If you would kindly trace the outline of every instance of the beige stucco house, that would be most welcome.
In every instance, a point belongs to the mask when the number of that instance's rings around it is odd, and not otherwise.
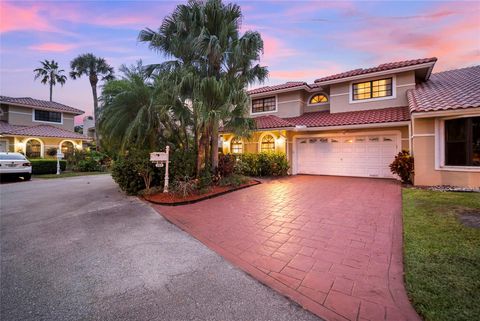
[[[409,150],[415,159],[415,171],[414,184],[419,185],[444,185],[480,187],[480,66],[434,73],[436,57],[383,64],[372,68],[354,70],[318,79],[312,84],[301,82],[288,82],[284,84],[259,88],[249,91],[251,101],[249,116],[255,119],[256,129],[252,136],[247,139],[226,132],[221,135],[223,153],[237,153],[269,151],[285,152],[291,165],[291,174],[335,175],[384,178],[395,178],[388,166],[400,150]]]
[[[85,113],[78,109],[55,102],[46,101],[34,99],[28,97],[18,98],[0,96],[0,152],[8,151],[15,152],[22,152],[29,158],[34,158],[47,157],[47,151],[52,148],[59,149],[67,156],[72,153],[76,149],[82,149],[82,141],[87,139],[86,137],[74,132],[74,117]]]

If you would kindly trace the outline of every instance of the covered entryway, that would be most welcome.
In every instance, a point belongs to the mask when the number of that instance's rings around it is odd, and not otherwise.
[[[369,177],[392,178],[395,176],[390,172],[389,166],[398,152],[399,138],[397,134],[388,134],[378,135],[362,135],[348,136],[344,135],[313,137],[307,137],[297,138],[295,142],[296,146],[296,173],[301,174],[331,175],[350,176]]]

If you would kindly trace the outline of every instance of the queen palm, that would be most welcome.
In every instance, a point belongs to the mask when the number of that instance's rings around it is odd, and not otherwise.
[[[49,60],[39,62],[43,65],[39,68],[34,69],[35,76],[35,80],[41,78],[41,84],[49,84],[50,94],[50,102],[53,98],[53,87],[58,83],[63,86],[68,78],[62,73],[66,72],[62,69],[59,69],[58,62],[53,60],[49,61]]]
[[[174,60],[155,66],[151,69],[184,69],[189,76],[187,95],[192,102],[196,136],[195,140],[199,158],[203,148],[210,157],[205,157],[205,163],[210,163],[213,171],[218,165],[218,129],[220,124],[226,125],[235,131],[245,129],[244,126],[251,123],[241,118],[247,113],[248,99],[245,92],[246,87],[256,81],[262,82],[267,76],[267,69],[258,65],[259,56],[263,51],[263,42],[258,32],[247,32],[241,36],[239,31],[242,17],[240,7],[235,4],[225,4],[220,0],[208,0],[204,2],[192,1],[185,5],[178,5],[172,15],[165,18],[158,31],[147,29],[140,32],[139,37],[140,41],[149,43],[149,47],[162,53]],[[185,78],[180,81],[185,84]]]
[[[105,81],[114,79],[114,69],[108,64],[104,58],[97,57],[90,53],[80,55],[71,61],[70,65],[71,69],[70,76],[73,80],[84,76],[88,76],[92,90],[94,106],[95,128],[95,138],[98,149],[100,146],[100,142],[98,138],[98,125],[99,111],[98,104],[97,85],[99,80]]]

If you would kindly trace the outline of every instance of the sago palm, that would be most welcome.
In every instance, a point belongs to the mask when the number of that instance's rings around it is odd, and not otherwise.
[[[98,102],[97,85],[100,80],[105,81],[114,79],[114,69],[108,64],[104,58],[97,57],[90,53],[80,55],[71,61],[70,65],[71,69],[70,76],[73,80],[84,76],[88,77],[92,90],[94,106],[95,128],[95,138],[98,149],[100,146],[100,142],[98,138],[98,123],[99,113]]]
[[[41,84],[49,84],[50,102],[53,98],[53,87],[58,83],[63,86],[66,82],[67,78],[63,73],[66,72],[62,69],[59,69],[58,62],[53,60],[49,61],[49,60],[39,62],[43,65],[41,67],[34,69],[35,76],[35,80],[41,78]]]

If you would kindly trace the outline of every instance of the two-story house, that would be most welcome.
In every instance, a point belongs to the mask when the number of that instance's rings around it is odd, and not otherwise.
[[[82,148],[82,141],[87,139],[86,137],[74,132],[74,117],[85,113],[78,109],[55,102],[33,99],[28,97],[18,98],[0,96],[0,152],[10,151],[23,153],[29,158],[38,158],[47,156],[47,151],[52,148],[56,149],[60,148],[67,158],[74,150]]]
[[[308,174],[390,178],[394,177],[389,168],[396,154],[402,150],[409,150],[415,159],[415,185],[446,185],[480,187],[480,66],[436,73],[432,73],[437,58],[427,58],[383,64],[369,69],[358,69],[317,79],[313,84],[302,82],[292,82],[250,90],[251,103],[249,113],[255,120],[256,128],[251,138],[241,138],[225,132],[221,136],[223,153],[267,152],[272,151],[285,152],[291,165],[291,174]]]

